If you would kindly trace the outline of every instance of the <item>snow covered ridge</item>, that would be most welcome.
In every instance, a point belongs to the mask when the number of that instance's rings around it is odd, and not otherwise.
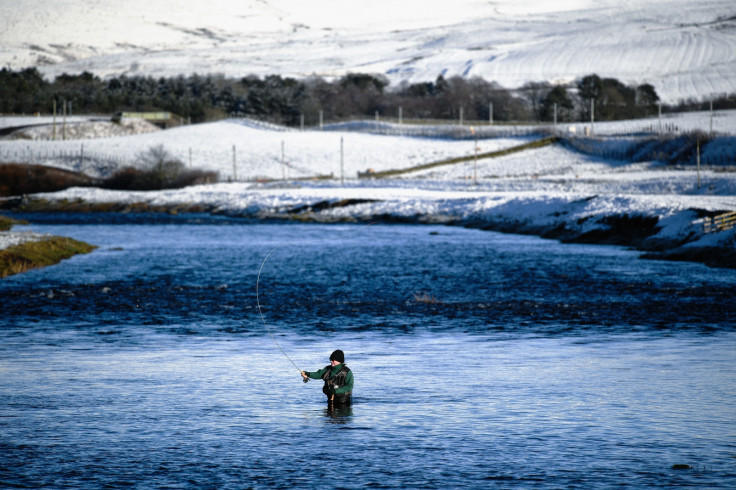
[[[1,0],[0,9],[0,64],[15,69],[35,66],[52,78],[64,73],[91,72],[103,77],[131,74],[163,76],[218,73],[235,78],[251,75],[311,76],[338,77],[350,72],[385,74],[396,85],[402,81],[419,82],[435,80],[438,75],[480,76],[515,89],[528,81],[562,83],[593,73],[635,84],[651,83],[665,101],[672,102],[691,97],[705,99],[711,94],[736,91],[736,24],[732,0],[651,0],[644,2],[613,0],[461,0],[428,3],[424,0],[381,0],[341,2],[330,0],[224,0],[94,1]]]

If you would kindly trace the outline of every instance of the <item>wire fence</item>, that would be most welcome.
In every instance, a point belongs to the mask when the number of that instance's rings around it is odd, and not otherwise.
[[[433,121],[411,120],[402,123],[386,121],[355,120],[357,121],[340,122],[324,125],[321,129],[327,131],[355,132],[388,136],[413,137],[436,139],[461,140],[527,137],[544,137],[552,134],[555,130],[547,126],[496,125],[480,122],[461,124],[438,123]]]
[[[11,163],[45,165],[55,167],[60,167],[96,177],[109,175],[120,168],[133,165],[133,160],[116,155],[99,152],[87,152],[81,145],[79,151],[38,149],[29,146],[21,148],[6,148],[0,147],[0,163]]]
[[[584,137],[567,135],[560,139],[563,145],[577,152],[587,155],[605,159],[623,161],[635,163],[640,162],[653,161],[676,165],[683,165],[688,166],[699,165],[716,169],[721,168],[732,168],[736,166],[736,137],[725,136],[701,141],[697,135],[688,134],[682,135],[662,134],[657,136],[623,137],[610,136],[606,137]]]
[[[464,124],[439,124],[435,121],[407,120],[402,122],[386,120],[356,120],[328,124],[306,129],[311,130],[351,132],[402,137],[460,140],[507,138],[542,138],[559,135],[561,144],[574,151],[599,158],[633,162],[658,161],[682,165],[694,165],[698,163],[705,167],[732,169],[736,166],[736,136],[722,136],[701,142],[695,135],[676,132],[653,132],[587,135],[571,130],[575,126],[558,125],[523,126],[517,125],[497,125],[480,122],[468,122]],[[82,143],[78,149],[51,149],[34,145],[30,140],[26,146],[0,146],[0,163],[38,164],[65,168],[95,177],[107,176],[122,168],[135,165],[135,158],[97,151],[87,151]],[[277,125],[271,123],[244,118],[231,121],[244,126],[287,132],[295,132],[301,130]],[[191,148],[188,156],[191,164]]]

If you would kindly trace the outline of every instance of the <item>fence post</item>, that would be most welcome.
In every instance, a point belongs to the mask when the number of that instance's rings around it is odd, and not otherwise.
[[[56,101],[54,98],[53,103],[53,140],[56,140],[56,114],[57,110],[56,105]]]
[[[344,139],[341,135],[340,144],[340,175],[341,185],[344,184]]]
[[[697,186],[699,190],[700,188],[700,153],[699,136],[697,139],[697,153],[696,151],[697,157]]]
[[[63,99],[63,113],[62,134],[62,139],[65,140],[66,134],[66,110],[67,112],[66,103],[66,99]]]
[[[478,150],[478,139],[477,134],[474,128],[471,125],[470,129],[474,137],[474,184],[478,185],[477,184],[477,172]]]
[[[591,99],[591,136],[593,135],[594,131],[594,99]]]
[[[237,179],[236,168],[236,146],[234,145],[232,146],[233,158],[233,181],[236,181]]]

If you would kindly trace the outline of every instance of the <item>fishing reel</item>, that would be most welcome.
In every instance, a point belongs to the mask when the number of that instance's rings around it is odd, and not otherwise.
[[[308,377],[304,377],[303,380],[304,383],[308,383],[309,379]]]

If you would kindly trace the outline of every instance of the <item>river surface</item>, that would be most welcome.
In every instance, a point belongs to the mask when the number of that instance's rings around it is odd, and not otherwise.
[[[440,226],[268,224],[205,216],[178,216],[30,215],[33,231],[72,237],[100,246],[95,252],[0,281],[0,487],[66,488],[488,488],[735,487],[736,479],[736,271],[709,268],[699,264],[640,260],[637,253],[619,247],[563,244],[538,238]],[[302,384],[298,371],[324,368],[333,349],[343,349],[356,380],[351,408],[330,410],[317,380]]]

